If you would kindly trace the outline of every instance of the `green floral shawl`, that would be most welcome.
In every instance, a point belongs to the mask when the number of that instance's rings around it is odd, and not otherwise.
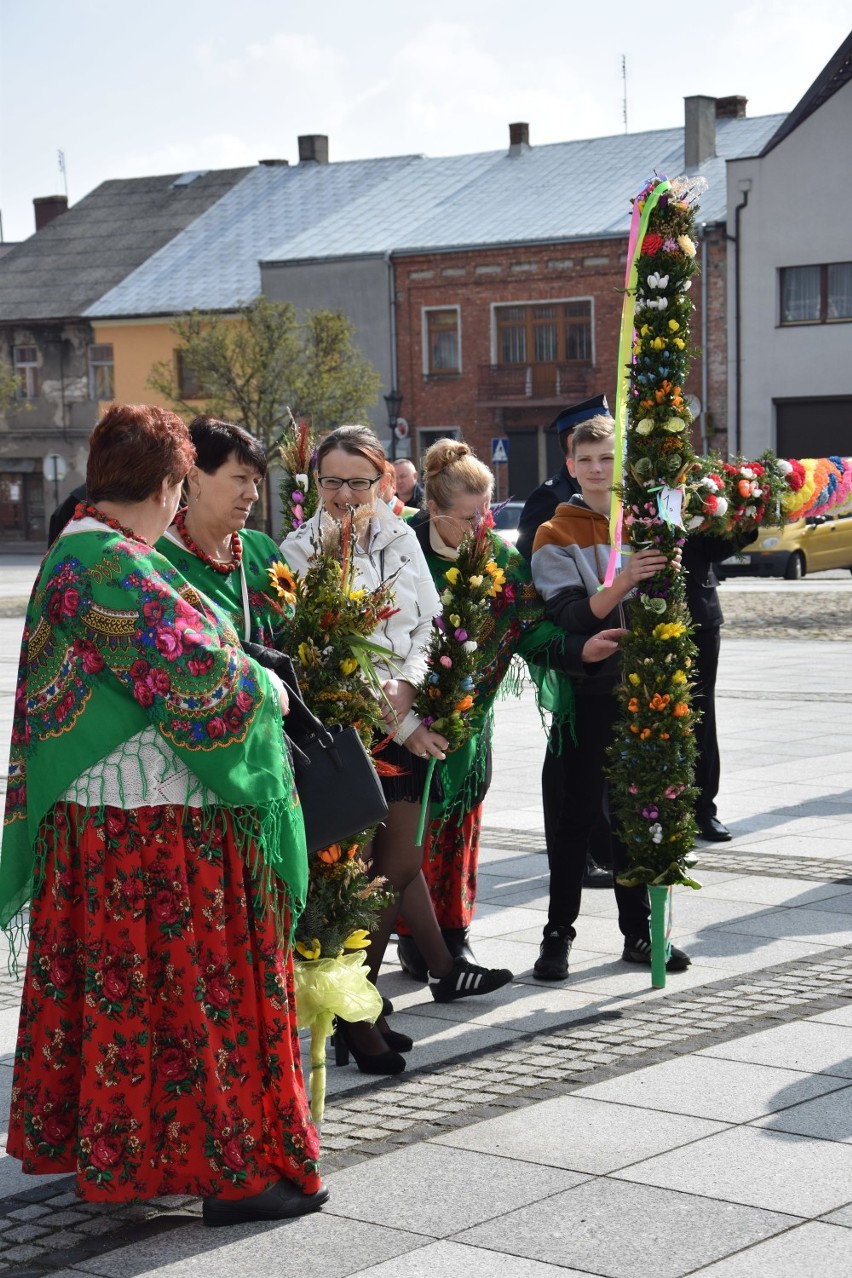
[[[240,535],[243,551],[242,563],[247,585],[252,641],[270,647],[286,649],[282,634],[287,625],[286,614],[279,605],[268,575],[268,568],[283,557],[275,542],[265,534],[256,530],[243,530]],[[244,612],[240,572],[221,573],[212,568],[185,547],[182,542],[173,540],[170,533],[157,541],[156,549],[175,566],[183,577],[227,615],[240,638],[244,638]]]
[[[279,925],[289,913],[291,928],[303,906],[308,882],[303,823],[285,751],[278,695],[268,673],[243,653],[229,624],[156,550],[107,528],[61,535],[43,561],[27,611],[16,692],[4,833],[0,863],[0,927],[12,933],[13,921],[29,900],[46,852],[53,806],[69,785],[88,769],[151,724],[198,781],[198,796],[209,788],[221,801],[204,809],[212,838],[226,808],[263,902],[273,905]],[[102,796],[93,793],[89,807],[103,807]]]

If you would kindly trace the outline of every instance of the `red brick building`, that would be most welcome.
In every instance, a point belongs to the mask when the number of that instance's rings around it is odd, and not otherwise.
[[[555,435],[546,429],[560,408],[603,391],[614,405],[627,240],[617,237],[395,256],[398,385],[417,454],[448,429],[456,430],[488,461],[492,439],[509,439],[508,474],[500,472],[501,496],[523,496],[558,467],[561,456]],[[725,226],[707,229],[700,249],[703,270],[694,295],[693,342],[698,352],[686,390],[702,403],[696,436],[724,434],[726,409]]]

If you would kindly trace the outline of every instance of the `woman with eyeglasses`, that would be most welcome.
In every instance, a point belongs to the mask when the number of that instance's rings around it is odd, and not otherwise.
[[[614,631],[601,632],[596,644],[568,634],[545,618],[544,605],[532,585],[529,567],[517,550],[490,531],[493,558],[505,575],[505,583],[490,601],[490,619],[477,648],[475,731],[464,745],[439,763],[441,801],[432,804],[422,867],[444,938],[452,954],[473,960],[469,945],[469,928],[475,904],[482,806],[490,784],[494,701],[516,655],[528,662],[539,686],[548,671],[580,678],[594,677],[595,663],[615,649]],[[430,447],[423,458],[425,508],[411,519],[412,527],[439,591],[445,587],[444,575],[457,557],[464,535],[488,515],[494,476],[464,442],[443,438]],[[567,730],[573,701],[571,678],[557,677],[540,690],[540,700],[556,717],[558,729]],[[426,963],[417,939],[405,918],[398,919],[400,965],[417,981],[427,980]],[[522,672],[519,668],[513,685],[518,689]]]
[[[396,610],[373,634],[374,641],[394,653],[393,664],[375,663],[387,698],[386,723],[391,739],[379,755],[397,774],[381,778],[390,812],[364,855],[372,859],[372,873],[385,878],[398,896],[383,912],[367,953],[371,979],[376,981],[398,908],[402,908],[433,981],[430,992],[438,1003],[493,991],[512,980],[511,971],[484,969],[451,954],[441,934],[421,870],[422,850],[415,842],[429,759],[445,759],[446,738],[424,726],[412,708],[416,693],[426,674],[426,655],[434,617],[440,610],[440,601],[415,534],[376,494],[385,470],[385,454],[374,432],[362,425],[346,425],[326,436],[318,450],[316,467],[321,504],[312,518],[285,538],[281,550],[292,570],[305,572],[327,519],[344,521],[354,506],[358,531],[355,556],[359,585],[369,590],[392,578]],[[383,1017],[376,1023],[338,1024],[338,1030],[364,1073],[399,1073],[405,1066],[404,1052],[413,1046],[406,1036],[390,1032]]]

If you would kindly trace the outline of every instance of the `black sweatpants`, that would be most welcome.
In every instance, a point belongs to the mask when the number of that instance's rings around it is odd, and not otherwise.
[[[559,759],[562,775],[562,802],[556,826],[548,846],[550,881],[549,924],[572,929],[580,911],[586,853],[593,831],[599,835],[602,819],[609,819],[607,785],[604,769],[607,762],[605,751],[612,740],[618,707],[614,697],[608,694],[584,695],[578,692],[575,698],[575,725],[577,744],[565,732]],[[644,887],[628,888],[615,883],[614,887],[620,930],[626,936],[648,937],[650,909],[648,894]],[[611,862],[615,876],[628,865],[626,850],[610,818]]]

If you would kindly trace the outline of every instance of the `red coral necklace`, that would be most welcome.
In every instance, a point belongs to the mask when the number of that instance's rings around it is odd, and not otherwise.
[[[117,520],[107,514],[94,505],[81,502],[76,506],[73,519],[78,520],[88,517],[92,518],[104,524],[118,532],[128,539],[138,541],[146,545],[151,545],[145,538],[133,530],[123,525]]]
[[[183,543],[187,549],[216,572],[225,575],[239,569],[241,563],[243,551],[242,542],[237,531],[231,535],[231,552],[232,558],[230,562],[220,562],[202,550],[194,541],[186,528],[186,509],[178,510],[173,522]]]

